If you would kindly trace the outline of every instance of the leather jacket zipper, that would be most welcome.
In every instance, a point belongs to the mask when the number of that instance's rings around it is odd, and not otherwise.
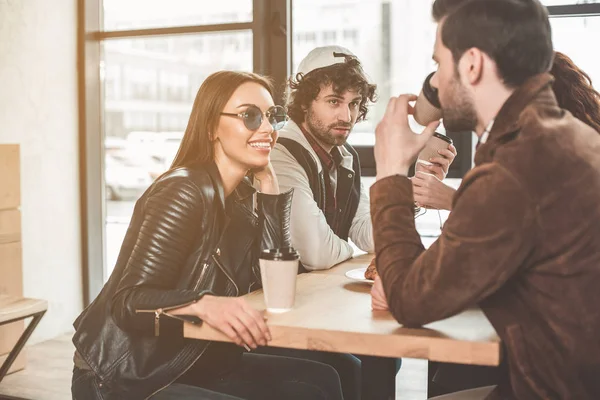
[[[214,253],[212,256],[212,257],[215,262],[228,279],[233,285],[236,291],[236,297],[239,296],[239,289],[237,285],[230,275],[228,274],[226,270],[220,263]]]
[[[155,314],[154,331],[155,336],[159,336],[160,330],[160,316],[162,315],[179,320],[183,322],[190,322],[185,319],[174,315],[168,314],[165,312],[173,309],[183,307],[194,303],[198,300],[196,300],[180,305],[160,308],[156,310],[136,310],[136,313],[149,313],[151,312]],[[208,265],[207,263],[204,263],[200,276],[194,287],[194,291],[198,291],[202,279],[206,273]]]
[[[191,304],[196,301],[192,301],[181,305],[163,308],[156,310],[136,310],[136,313],[151,312],[155,312],[155,336],[158,336],[159,332],[159,323],[160,315],[164,315],[176,319],[181,320],[184,322],[189,322],[185,320],[176,316],[165,313],[165,311],[186,306]],[[187,372],[197,361],[204,353],[210,344],[209,341],[202,351],[190,365],[186,368],[174,379],[168,384],[162,387],[154,392],[149,396],[145,400],[149,399],[157,393],[169,386]],[[206,263],[203,270],[206,270],[207,265]]]
[[[202,270],[196,283],[194,287],[193,291],[196,292],[200,289],[200,284],[201,284],[203,279],[207,272],[209,265],[208,263],[203,263],[202,268]]]
[[[210,341],[207,345],[194,361],[192,364],[191,362],[188,368],[187,368],[167,385],[164,386],[159,389],[146,398],[146,400],[150,398],[165,388],[169,386],[178,379],[190,369],[204,353],[210,344]],[[214,254],[211,256],[217,265],[229,280],[233,284],[236,291],[236,298],[239,294],[239,288],[230,276],[225,269],[220,263]],[[205,263],[203,271],[201,275],[203,275],[209,265]],[[140,312],[154,312],[159,310],[152,310],[144,311],[140,310]],[[163,307],[162,311],[164,314],[165,309]],[[155,324],[155,333],[157,328]],[[157,317],[160,318],[160,313]],[[172,307],[175,308],[182,306]],[[171,316],[167,314],[163,315]]]
[[[174,306],[166,307],[153,310],[136,310],[135,313],[154,313],[155,315],[154,328],[154,332],[155,336],[159,336],[160,328],[160,316],[163,315],[176,319],[184,320],[169,314],[165,312],[170,310],[187,306],[196,302],[198,300],[194,300],[189,302],[182,304]]]

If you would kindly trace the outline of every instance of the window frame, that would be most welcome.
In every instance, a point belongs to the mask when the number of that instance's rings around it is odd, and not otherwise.
[[[548,13],[550,18],[555,17],[585,17],[596,16],[600,15],[600,3],[591,3],[589,4],[577,4],[563,5],[547,6]]]
[[[79,110],[79,145],[81,236],[81,262],[84,306],[88,306],[100,292],[105,282],[104,269],[106,235],[105,231],[106,209],[104,182],[104,126],[102,96],[101,67],[102,58],[101,47],[103,42],[115,39],[166,36],[178,36],[191,34],[251,31],[253,35],[253,71],[273,77],[276,89],[275,101],[281,104],[284,84],[291,71],[291,0],[253,0],[253,21],[201,25],[119,30],[103,30],[102,0],[78,0],[77,7],[78,20],[77,25],[78,96]]]

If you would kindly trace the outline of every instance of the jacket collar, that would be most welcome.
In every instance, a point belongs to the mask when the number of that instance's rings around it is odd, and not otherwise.
[[[216,194],[220,201],[223,206],[225,206],[225,198],[223,182],[215,162],[214,161],[207,164],[206,168],[214,184]],[[233,199],[241,201],[245,200],[250,197],[256,193],[256,191],[252,185],[250,177],[245,177],[237,186],[232,194]]]
[[[301,129],[295,121],[289,120],[286,124],[284,128],[279,131],[279,136],[283,138],[287,138],[296,142],[300,144],[313,155],[315,159],[319,159],[318,158],[312,147],[309,142],[304,135]],[[320,162],[319,164],[319,170],[320,168]]]
[[[233,193],[236,200],[241,201],[245,200],[250,197],[254,195],[256,191],[252,184],[252,179],[247,175],[240,183],[236,188]]]
[[[540,95],[540,93],[546,90],[551,91],[551,85],[554,79],[549,73],[544,73],[532,77],[514,91],[504,104],[494,120],[493,126],[489,134],[488,140],[480,145],[475,155],[475,164],[477,165],[491,160],[494,150],[498,143],[503,141],[506,136],[517,131],[521,128],[521,123],[520,116],[523,110]]]
[[[294,120],[289,120],[283,129],[279,131],[279,136],[293,140],[301,144],[306,149],[307,149],[317,162],[318,170],[320,173],[322,170],[322,165],[320,159],[303,133],[299,125]],[[353,167],[353,155],[343,146],[338,146],[341,156],[341,166],[352,171]]]

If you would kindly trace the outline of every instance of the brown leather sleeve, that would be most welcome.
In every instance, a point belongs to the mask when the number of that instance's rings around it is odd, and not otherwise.
[[[412,186],[409,178],[398,176],[387,177],[371,186],[371,210],[373,221],[378,273],[381,277],[390,309],[397,320],[406,326],[419,326],[451,316],[477,303],[495,291],[516,272],[522,263],[532,252],[532,240],[536,233],[535,224],[534,201],[528,198],[517,181],[505,170],[498,166],[482,166],[471,171],[465,178],[455,197],[454,206],[440,237],[429,249],[425,250],[415,228]]]

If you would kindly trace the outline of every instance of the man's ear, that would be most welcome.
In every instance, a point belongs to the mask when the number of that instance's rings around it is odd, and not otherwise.
[[[471,48],[464,52],[460,60],[459,65],[459,69],[461,74],[464,78],[470,85],[474,85],[480,82],[483,76],[484,62],[484,53],[480,49],[476,48]]]

